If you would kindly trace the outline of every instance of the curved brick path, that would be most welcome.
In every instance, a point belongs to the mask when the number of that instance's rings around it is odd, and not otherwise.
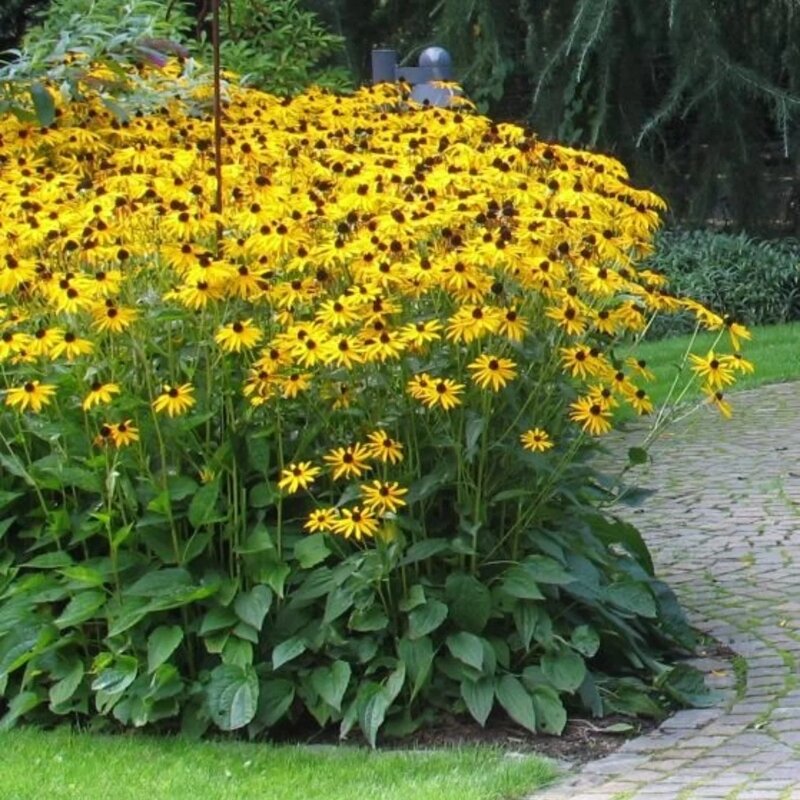
[[[652,449],[653,463],[634,476],[637,484],[657,490],[642,509],[624,511],[636,522],[651,547],[660,574],[674,587],[693,624],[731,647],[740,656],[737,686],[730,664],[700,663],[708,672],[707,682],[721,684],[727,699],[714,709],[681,711],[650,734],[630,741],[613,755],[586,765],[570,780],[533,796],[532,800],[678,800],[725,798],[740,800],[800,800],[800,472],[800,383],[774,385],[734,395],[734,419],[727,421],[705,408],[672,427]],[[746,683],[740,668],[747,662]]]

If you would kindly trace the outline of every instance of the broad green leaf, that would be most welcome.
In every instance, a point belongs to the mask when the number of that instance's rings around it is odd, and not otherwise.
[[[567,714],[563,704],[557,692],[546,686],[540,686],[533,689],[532,696],[537,723],[541,731],[553,735],[560,735],[563,731],[567,721]]]
[[[477,681],[467,678],[461,681],[460,688],[461,696],[474,719],[483,727],[490,713],[494,703],[495,689],[495,682],[493,678],[487,677],[481,677]]]
[[[446,644],[452,656],[465,664],[479,670],[483,668],[484,654],[484,649],[483,642],[479,636],[463,631],[447,637]]]
[[[22,717],[30,711],[37,707],[42,701],[40,695],[33,691],[23,691],[16,695],[9,703],[7,712],[0,720],[0,731],[7,731],[14,727],[18,719]]]
[[[444,621],[448,614],[448,609],[446,605],[436,600],[432,599],[427,601],[422,605],[415,607],[408,615],[409,622],[408,635],[410,639],[418,639],[430,633],[438,628]]]
[[[646,449],[639,447],[631,447],[628,451],[628,461],[630,465],[635,466],[647,463],[650,458]]]
[[[426,599],[424,589],[420,584],[416,584],[411,586],[406,597],[401,600],[398,605],[399,609],[404,612],[410,611],[420,605],[424,604]]]
[[[0,490],[0,509],[4,508],[18,498],[25,495],[21,492],[11,492],[3,490]]]
[[[348,627],[353,630],[360,632],[368,632],[382,630],[387,627],[389,621],[382,607],[376,604],[366,609],[356,609],[351,615],[348,621]]]
[[[694,667],[686,664],[677,664],[660,675],[655,684],[664,690],[681,703],[694,707],[709,707],[717,703],[721,698],[721,692],[709,690],[705,683],[703,673]]]
[[[543,638],[538,634],[547,634],[548,639],[551,631],[550,619],[543,605],[534,600],[521,600],[515,604],[513,611],[513,617],[516,629],[524,649],[528,651],[532,639],[536,636],[538,642]]]
[[[586,674],[586,668],[584,660],[578,653],[565,649],[556,654],[549,653],[544,655],[541,660],[541,668],[543,673],[556,689],[563,692],[574,692],[579,688]]]
[[[527,557],[522,561],[520,566],[538,583],[553,584],[561,585],[574,581],[576,577],[569,573],[554,559],[540,555],[533,555]]]
[[[192,586],[192,580],[190,574],[182,568],[166,568],[147,573],[124,590],[125,595],[137,597],[155,597],[174,594],[177,588],[187,588]]]
[[[216,507],[220,491],[220,482],[219,477],[215,479],[201,486],[194,495],[188,509],[188,517],[190,524],[194,527],[198,527],[221,519],[217,514]]]
[[[655,618],[657,614],[655,599],[652,593],[644,584],[636,581],[628,580],[615,583],[607,587],[606,594],[609,601],[625,611],[647,618]]]
[[[313,688],[327,704],[341,712],[341,703],[351,678],[351,668],[348,662],[337,660],[327,667],[320,667],[311,672],[311,684]]]
[[[347,586],[340,586],[333,589],[327,596],[323,618],[323,624],[329,624],[337,619],[352,607],[354,602],[353,590]]]
[[[291,568],[286,564],[276,558],[269,558],[265,555],[260,557],[258,565],[252,572],[252,577],[260,582],[267,584],[281,600],[284,596],[285,581],[291,573]]]
[[[234,610],[239,619],[253,627],[259,632],[262,628],[264,619],[270,608],[273,596],[271,589],[263,584],[252,587],[248,592],[242,592],[237,595],[234,602]]]
[[[57,629],[52,625],[40,626],[31,626],[27,625],[14,628],[0,640],[0,677],[13,672],[49,646],[56,638],[58,634]]]
[[[299,539],[294,549],[294,554],[303,569],[308,569],[313,567],[325,560],[331,552],[328,546],[325,535],[321,534],[312,534]]]
[[[0,541],[7,532],[16,521],[18,516],[11,516],[0,520]]]
[[[532,699],[522,684],[516,677],[509,675],[504,675],[497,683],[495,691],[497,699],[510,717],[519,724],[532,732],[536,732],[536,716]]]
[[[537,600],[544,599],[544,597],[530,573],[521,565],[515,565],[508,569],[504,574],[500,589],[507,595],[520,599]]]
[[[206,695],[209,711],[213,722],[222,730],[229,731],[241,728],[251,722],[255,715],[258,707],[259,693],[258,677],[253,667],[222,664],[212,671],[209,683],[206,687]]]
[[[570,639],[570,643],[574,649],[583,655],[590,658],[596,654],[600,646],[600,638],[595,629],[588,625],[580,625],[573,630]]]
[[[87,590],[74,595],[54,623],[60,629],[75,626],[95,616],[97,611],[106,604],[106,594],[98,590]]]
[[[151,674],[168,659],[181,643],[184,637],[183,629],[177,625],[169,626],[156,627],[148,637],[147,649],[148,667],[148,673]]]
[[[243,555],[249,555],[275,549],[274,545],[268,529],[262,522],[254,527],[247,537],[244,544],[241,547],[237,548],[237,552]]]
[[[107,607],[109,622],[108,637],[114,637],[130,629],[140,622],[151,610],[150,602],[144,598],[131,598],[124,601],[121,606],[117,606],[112,608]]]
[[[222,649],[221,655],[223,664],[235,665],[245,667],[253,664],[253,644],[235,636],[230,636],[226,641]]]
[[[209,609],[204,616],[200,626],[199,634],[202,636],[224,629],[232,629],[237,623],[238,618],[231,609],[217,606]]]
[[[358,720],[362,731],[370,746],[374,749],[376,745],[376,739],[378,731],[384,720],[391,703],[380,684],[368,683],[362,685],[362,691],[359,692],[358,706]]]
[[[460,628],[473,633],[480,633],[487,624],[491,611],[492,606],[491,593],[478,579],[471,575],[454,574],[447,577],[446,585],[446,594],[450,617]]]
[[[434,658],[434,651],[430,637],[424,636],[414,640],[405,637],[398,642],[398,654],[405,666],[412,683],[412,690],[411,699],[414,699],[426,681],[430,673]]]
[[[85,672],[83,663],[80,658],[76,658],[73,663],[71,668],[67,674],[57,682],[50,687],[49,692],[50,705],[52,710],[59,714],[57,707],[66,703],[71,699],[82,682]]]
[[[278,670],[283,664],[287,663],[302,654],[306,649],[306,643],[299,637],[291,637],[275,647],[272,654],[272,662],[273,670]]]
[[[37,81],[30,86],[30,93],[32,98],[37,119],[39,126],[46,127],[52,125],[55,120],[56,109],[52,95],[44,85]]]
[[[279,678],[262,681],[260,689],[260,695],[258,704],[257,721],[267,727],[271,727],[282,718],[291,706],[295,696],[295,687],[291,681]]]
[[[173,501],[177,502],[193,495],[198,489],[198,483],[193,479],[186,475],[173,475],[168,477],[167,482],[167,490],[170,497]]]
[[[449,540],[441,538],[424,539],[410,546],[400,563],[403,567],[413,564],[444,552],[451,549]]]
[[[115,695],[120,694],[131,685],[137,676],[139,667],[137,657],[129,655],[124,655],[116,658],[111,665],[101,670],[90,686],[94,692],[102,692],[108,695]]]
[[[60,569],[72,566],[75,562],[68,553],[61,551],[46,553],[36,557],[22,564],[27,568],[46,569]]]

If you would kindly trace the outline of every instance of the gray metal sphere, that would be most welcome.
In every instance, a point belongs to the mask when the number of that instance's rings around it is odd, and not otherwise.
[[[431,46],[422,51],[419,57],[419,67],[449,67],[453,64],[451,56],[447,50],[438,46]]]

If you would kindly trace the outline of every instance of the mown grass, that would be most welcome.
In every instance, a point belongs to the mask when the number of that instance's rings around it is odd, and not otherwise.
[[[800,322],[751,328],[752,341],[742,341],[742,352],[746,359],[755,365],[754,374],[741,374],[728,392],[754,388],[766,384],[800,379]],[[637,357],[645,359],[648,366],[655,375],[655,380],[646,387],[657,406],[668,400],[673,403],[677,397],[674,393],[670,399],[670,391],[676,376],[680,375],[677,392],[692,378],[691,364],[683,362],[692,337],[680,336],[640,344],[636,350]],[[704,333],[697,336],[692,346],[692,352],[705,355],[718,339],[718,334]],[[702,396],[699,381],[695,381],[683,397],[684,401],[696,400]],[[721,352],[730,352],[726,334],[718,345]],[[625,418],[631,418],[634,414],[627,414]]]
[[[0,735],[0,796],[5,800],[84,800],[88,798],[125,800],[301,800],[306,797],[333,800],[507,800],[524,796],[552,780],[557,773],[553,763],[534,756],[510,756],[497,749],[473,747],[428,751],[400,751],[374,752],[352,747],[278,746],[238,742],[196,742],[178,738],[154,738],[137,735],[113,736],[73,733],[65,729],[48,732],[20,728]]]

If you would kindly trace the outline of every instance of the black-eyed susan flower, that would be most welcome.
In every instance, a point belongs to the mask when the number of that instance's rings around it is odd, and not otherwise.
[[[713,389],[721,389],[735,381],[735,373],[734,360],[730,356],[718,355],[712,350],[704,357],[694,354],[690,354],[693,371],[705,379],[708,386]]]
[[[302,489],[306,489],[313,483],[315,478],[320,474],[321,468],[313,465],[308,461],[291,463],[281,470],[278,488],[288,494],[292,494]]]
[[[507,358],[486,354],[482,354],[467,366],[472,372],[472,379],[479,387],[496,392],[503,388],[517,376],[515,361]]]
[[[422,402],[430,408],[439,406],[446,411],[451,410],[462,403],[461,395],[465,387],[451,379],[445,378],[434,378],[427,389],[422,396]]]
[[[645,359],[644,359],[631,356],[626,359],[626,365],[643,378],[648,381],[654,380],[654,373],[649,368]]]
[[[422,373],[412,377],[407,384],[407,391],[415,400],[423,400],[427,395],[434,381],[432,377],[426,373]]]
[[[134,309],[116,306],[111,300],[106,302],[92,307],[91,312],[93,319],[93,327],[102,332],[119,333],[123,331],[131,325],[138,318],[138,312]]]
[[[129,446],[139,440],[139,429],[134,425],[132,420],[129,419],[116,424],[106,423],[110,431],[109,436],[114,445],[118,448]]]
[[[611,412],[595,398],[585,396],[570,404],[571,409],[570,418],[582,425],[583,429],[592,435],[601,435],[612,429]]]
[[[368,462],[370,455],[369,451],[363,444],[358,443],[345,447],[337,447],[324,456],[324,460],[332,470],[332,476],[334,480],[342,478],[360,477],[371,468]]]
[[[387,482],[376,480],[368,484],[361,484],[361,496],[365,507],[379,515],[397,511],[401,507],[407,504],[402,495],[407,494],[408,489],[400,486],[397,482]]]
[[[346,539],[354,538],[360,541],[366,537],[374,536],[380,525],[380,521],[373,511],[365,507],[356,506],[352,508],[345,508],[341,510],[339,518],[332,521],[330,527],[332,531]]]
[[[755,369],[754,364],[745,358],[742,353],[737,351],[732,354],[731,358],[733,359],[732,363],[734,368],[739,372],[749,374],[754,373]]]
[[[62,328],[54,327],[48,328],[40,326],[30,338],[29,344],[27,348],[30,354],[36,356],[49,356],[54,345],[63,339],[64,331]]]
[[[172,417],[180,415],[197,403],[194,397],[194,388],[190,383],[186,383],[180,386],[165,385],[161,394],[153,401],[152,405],[155,411],[161,413],[165,413]]]
[[[5,404],[20,411],[30,410],[37,414],[43,407],[49,404],[56,390],[56,386],[49,384],[44,384],[37,380],[25,382],[22,386],[9,388],[6,393]]]
[[[259,327],[254,325],[252,319],[246,319],[221,326],[215,336],[215,340],[222,350],[229,353],[250,349],[258,344],[263,337],[263,333]]]
[[[120,388],[118,384],[112,382],[106,383],[96,380],[91,385],[90,390],[82,402],[82,410],[87,411],[95,406],[108,404],[112,402],[113,396],[120,393]]]
[[[516,342],[522,342],[528,330],[528,324],[524,317],[517,311],[516,307],[511,307],[503,310],[503,315],[498,324],[498,333],[504,336],[511,341]]]
[[[525,431],[520,436],[521,443],[524,448],[533,452],[545,452],[554,446],[552,441],[548,433],[544,429],[536,427]]]
[[[333,524],[339,519],[340,515],[338,509],[329,507],[316,509],[309,514],[303,527],[310,532],[331,532],[333,529]]]
[[[653,412],[653,402],[644,389],[638,388],[635,391],[627,396],[628,401],[632,408],[640,415],[647,415]]]
[[[732,407],[722,392],[707,385],[702,388],[708,403],[717,409],[725,418],[732,418]]]
[[[400,463],[403,459],[403,445],[398,441],[387,434],[385,430],[381,428],[368,434],[367,439],[366,448],[370,457],[384,462],[393,464]]]
[[[79,337],[73,332],[68,330],[64,332],[60,339],[55,342],[50,349],[50,358],[56,360],[63,356],[69,361],[73,361],[80,356],[91,353],[94,349],[94,345],[92,341]]]
[[[4,361],[11,356],[27,350],[30,343],[30,336],[24,333],[6,330],[0,336],[0,361]]]

